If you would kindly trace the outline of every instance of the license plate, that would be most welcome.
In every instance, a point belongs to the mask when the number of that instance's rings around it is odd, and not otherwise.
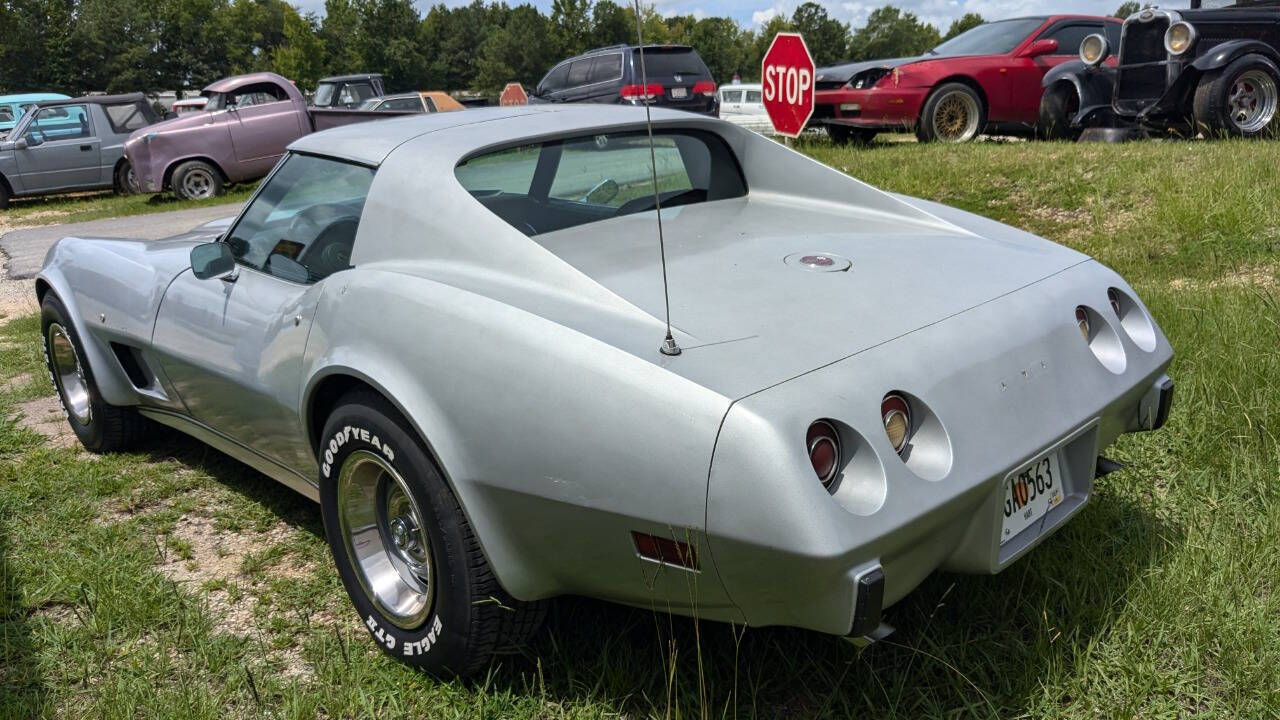
[[[686,88],[681,87],[671,88],[671,94],[672,98],[677,99],[682,99],[687,97],[688,92]]]
[[[1039,458],[1022,470],[1006,478],[1001,545],[1009,541],[1030,525],[1043,519],[1046,514],[1063,501],[1063,481],[1058,453],[1054,452]]]

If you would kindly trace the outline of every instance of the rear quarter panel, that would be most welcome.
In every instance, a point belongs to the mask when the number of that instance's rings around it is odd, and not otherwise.
[[[304,363],[308,392],[329,374],[342,373],[365,379],[393,401],[423,437],[462,504],[502,585],[518,599],[533,599],[562,594],[584,594],[644,607],[655,604],[727,620],[739,617],[723,591],[703,540],[707,475],[715,440],[728,400],[666,371],[660,362],[640,358],[522,310],[456,286],[389,270],[386,263],[333,276],[319,304]],[[638,558],[630,533],[634,529],[694,543],[703,553],[700,574],[663,567]]]

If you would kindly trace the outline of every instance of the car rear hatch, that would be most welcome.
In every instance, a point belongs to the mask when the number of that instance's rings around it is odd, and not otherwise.
[[[693,48],[680,46],[646,46],[643,52],[647,83],[662,85],[663,91],[656,104],[694,112],[709,113],[715,108],[715,84],[704,62]],[[641,52],[638,48],[632,51],[634,76],[637,82],[641,79]]]

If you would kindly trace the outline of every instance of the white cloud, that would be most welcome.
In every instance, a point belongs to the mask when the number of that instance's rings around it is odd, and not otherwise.
[[[780,12],[775,8],[766,8],[768,9],[753,12],[751,16],[751,21],[753,25],[761,26],[766,24],[777,16]]]

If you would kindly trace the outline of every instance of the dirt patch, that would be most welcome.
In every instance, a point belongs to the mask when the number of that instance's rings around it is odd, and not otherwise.
[[[32,380],[32,375],[28,373],[24,373],[0,383],[0,393],[8,392],[25,385]]]
[[[8,213],[0,214],[0,235],[15,230],[19,230],[46,224],[48,220],[68,216],[71,211],[63,210],[44,210],[27,214],[20,217],[16,217]]]
[[[4,274],[6,270],[0,267],[0,321],[17,317],[39,311],[39,306],[36,301],[34,279],[20,280],[9,280]]]
[[[71,448],[77,446],[78,440],[71,428],[61,405],[56,396],[45,396],[18,405],[20,422],[23,426],[48,437],[52,447]]]
[[[1190,291],[1206,289],[1239,288],[1255,288],[1270,291],[1280,288],[1280,281],[1277,277],[1280,272],[1280,265],[1255,265],[1240,267],[1220,277],[1210,280],[1183,278],[1175,278],[1168,283],[1172,289],[1180,291]]]

